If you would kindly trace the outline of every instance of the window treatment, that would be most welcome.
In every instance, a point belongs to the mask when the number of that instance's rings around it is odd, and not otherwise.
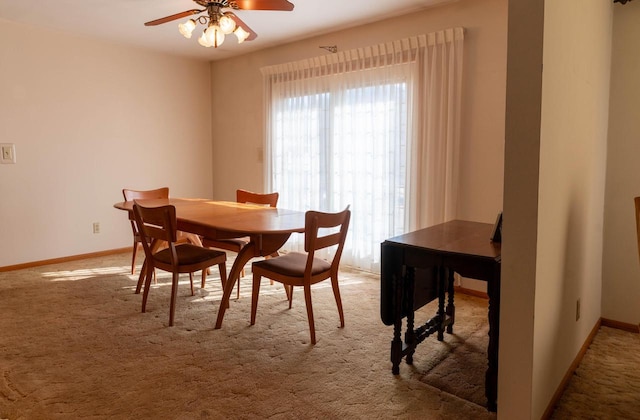
[[[387,238],[454,218],[457,198],[457,176],[463,41],[464,31],[460,27],[446,30],[305,60],[262,68],[265,93],[266,138],[265,149],[266,190],[280,192],[279,207],[300,210],[338,211],[350,204],[353,215],[341,263],[378,273],[380,269],[380,243]],[[289,250],[301,250],[303,239],[294,237],[284,247]]]

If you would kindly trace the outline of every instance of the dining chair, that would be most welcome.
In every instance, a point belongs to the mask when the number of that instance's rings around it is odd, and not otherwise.
[[[348,206],[345,210],[337,213],[326,213],[315,211],[307,211],[305,217],[305,231],[304,245],[305,253],[291,252],[281,256],[252,263],[253,281],[251,315],[251,325],[255,324],[258,298],[262,276],[282,283],[290,288],[289,296],[289,309],[292,305],[293,286],[303,286],[312,345],[316,343],[315,330],[310,286],[330,278],[332,287],[338,310],[340,321],[340,326],[344,328],[344,318],[338,283],[338,269],[349,225],[351,213]],[[326,260],[315,256],[318,250],[335,247],[332,258]]]
[[[165,199],[169,197],[169,187],[163,187],[158,189],[148,190],[139,190],[123,189],[122,191],[125,201],[132,201],[138,199]],[[138,249],[141,242],[141,237],[136,227],[135,220],[130,220],[133,233],[133,247],[131,269],[131,275],[135,274],[135,263]]]
[[[142,312],[146,312],[146,305],[149,292],[152,273],[156,268],[172,273],[172,286],[170,308],[169,326],[173,326],[178,282],[180,273],[189,273],[192,295],[194,294],[193,285],[193,272],[202,270],[202,281],[204,285],[208,266],[218,265],[223,289],[226,282],[226,252],[215,250],[187,243],[177,244],[177,222],[175,206],[169,205],[154,207],[145,207],[134,201],[133,211],[136,226],[140,236],[146,259],[145,284],[142,305]],[[167,247],[156,252],[153,251],[155,241],[163,241],[167,242]]]
[[[263,205],[276,208],[279,196],[279,192],[261,194],[241,189],[236,190],[236,202],[241,203],[246,203]],[[203,246],[211,248],[215,248],[222,249],[238,253],[249,243],[249,237],[243,237],[227,239],[214,239],[206,237],[202,239]],[[244,267],[243,267],[237,283],[237,298],[240,299],[240,278],[244,277],[245,273]],[[272,256],[278,256],[277,252]]]
[[[163,187],[158,189],[148,190],[141,190],[123,189],[123,195],[126,201],[130,201],[148,199],[169,199],[169,187]],[[137,230],[134,220],[132,218],[131,223],[134,240],[132,258],[131,274],[135,274],[135,265],[136,257],[139,245],[141,242],[140,236]],[[191,233],[178,231],[178,243],[190,243],[194,245],[203,246],[199,236]],[[136,294],[140,293],[144,278],[141,273],[135,292]],[[205,276],[200,287],[205,288]],[[154,272],[154,282],[155,280],[155,270]]]

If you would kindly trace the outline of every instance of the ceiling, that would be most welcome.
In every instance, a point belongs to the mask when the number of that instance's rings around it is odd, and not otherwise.
[[[144,27],[145,22],[192,9],[202,8],[191,0],[48,0],[44,1],[24,0],[0,0],[0,19],[62,31],[68,33],[132,45],[208,61],[222,59],[312,36],[384,19],[456,0],[290,0],[296,7],[290,12],[238,10],[234,13],[258,34],[257,39],[239,44],[231,37],[218,49],[199,46],[197,39],[200,29],[195,30],[193,39],[185,39],[178,31],[177,24],[185,19],[152,27]]]

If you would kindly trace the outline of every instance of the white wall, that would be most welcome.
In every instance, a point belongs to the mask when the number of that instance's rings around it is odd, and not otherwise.
[[[636,1],[614,7],[614,20],[609,134],[604,235],[604,246],[602,308],[602,317],[636,325],[640,323],[640,266],[638,256],[633,198],[640,195],[640,172],[638,163],[640,155],[640,50],[637,45],[640,38],[640,3]]]
[[[212,63],[213,109],[213,125],[214,197],[220,199],[234,199],[236,187],[262,191],[264,187],[264,168],[259,157],[264,137],[261,67],[327,54],[319,45],[337,45],[340,51],[367,46],[460,25],[466,29],[465,38],[461,148],[461,165],[462,169],[458,218],[494,223],[496,215],[502,208],[504,136],[504,100],[505,96],[507,0],[460,0],[455,2],[408,15],[299,41],[286,45]]]
[[[604,200],[613,4],[607,0],[590,1],[574,0],[536,2],[510,1],[508,78],[514,77],[518,83],[508,83],[507,112],[505,215],[505,240],[503,246],[503,273],[499,393],[499,418],[541,418],[565,374],[600,317]],[[581,299],[581,317],[576,322],[576,302]],[[525,67],[521,61],[527,53],[531,55]],[[540,150],[535,151],[537,135]]]
[[[0,166],[0,267],[131,246],[130,226],[124,214],[111,206],[121,200],[121,188],[147,188],[169,186],[172,195],[211,197],[212,188],[210,82],[209,63],[195,62],[0,20],[0,143],[15,143],[18,164]],[[100,222],[101,234],[92,234],[92,222]]]
[[[607,0],[585,2],[581,0],[546,0],[545,5],[543,75],[537,264],[536,273],[533,381],[533,418],[539,418],[568,368],[601,316],[603,221],[607,142],[613,3]],[[581,318],[576,322],[576,307],[580,299]]]
[[[542,89],[542,65],[544,14],[544,4],[538,0],[509,0],[507,79],[506,101],[504,214],[502,250],[498,387],[498,419],[532,419],[533,371],[533,340],[536,276],[539,167],[540,149],[540,128]]]

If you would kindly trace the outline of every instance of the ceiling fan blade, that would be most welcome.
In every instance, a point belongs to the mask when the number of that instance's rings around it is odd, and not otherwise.
[[[229,2],[232,8],[234,3],[238,9],[247,10],[269,10],[286,11],[290,11],[294,9],[294,4],[293,4],[286,0],[233,0]]]
[[[205,10],[192,9],[187,11],[186,11],[172,15],[161,18],[144,23],[145,26],[153,26],[161,24],[186,17],[204,12]]]
[[[238,16],[231,12],[227,12],[224,14],[230,17],[235,21],[236,25],[240,27],[250,34],[249,35],[246,39],[246,41],[250,41],[256,38],[257,37],[257,33],[255,32],[247,25]]]

